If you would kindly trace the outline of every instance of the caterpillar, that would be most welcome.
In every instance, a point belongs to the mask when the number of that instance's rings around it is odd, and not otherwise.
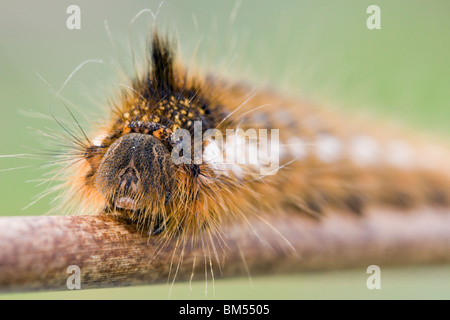
[[[218,252],[226,247],[216,248],[214,240],[227,237],[222,231],[227,224],[241,223],[252,229],[251,219],[265,220],[265,215],[288,211],[320,221],[331,211],[345,212],[359,219],[371,207],[391,207],[406,211],[423,205],[445,207],[450,206],[450,181],[446,161],[449,157],[445,144],[430,141],[410,132],[399,131],[343,111],[328,110],[281,94],[269,88],[256,88],[246,83],[222,78],[214,74],[190,73],[177,54],[176,47],[170,39],[155,31],[151,38],[146,66],[104,107],[110,119],[99,125],[92,136],[84,133],[69,135],[72,148],[64,158],[64,181],[58,188],[62,193],[60,208],[85,213],[89,212],[125,218],[148,236],[160,240],[162,245],[172,239],[177,239],[178,253],[182,255],[183,247],[191,243],[201,246],[207,259],[222,263]]]
[[[155,32],[152,36],[147,65],[142,73],[123,89],[110,107],[110,121],[100,127],[94,137],[75,137],[68,178],[63,187],[69,195],[64,198],[79,205],[81,212],[95,212],[126,217],[140,228],[148,228],[149,234],[172,238],[205,237],[205,241],[219,234],[223,224],[235,221],[247,221],[249,216],[261,216],[263,212],[293,210],[320,220],[327,211],[338,208],[358,216],[371,206],[388,206],[406,209],[421,205],[450,206],[449,176],[445,169],[446,149],[406,134],[386,132],[386,128],[372,124],[353,115],[344,115],[284,97],[266,88],[254,89],[246,84],[233,82],[210,75],[189,74],[177,59],[176,52],[170,40]],[[187,146],[200,151],[202,157],[186,156],[179,147],[183,139],[177,137],[178,130],[185,130],[191,140]],[[245,144],[250,133],[276,129],[279,136],[264,137],[252,148]],[[273,159],[262,159],[259,147],[269,142]],[[173,154],[188,160],[175,164]],[[268,171],[266,167],[272,160],[277,166]],[[253,155],[256,160],[249,164],[246,160]],[[200,134],[202,139],[194,139],[194,134]],[[228,139],[219,139],[217,133]],[[232,134],[226,134],[229,129],[234,130]]]

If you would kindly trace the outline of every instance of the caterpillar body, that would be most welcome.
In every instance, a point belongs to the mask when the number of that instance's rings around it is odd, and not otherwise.
[[[120,92],[118,100],[111,103],[109,122],[101,126],[94,137],[77,137],[67,172],[67,178],[61,187],[65,190],[64,205],[76,204],[80,212],[91,212],[124,217],[152,236],[165,240],[178,238],[182,244],[197,238],[205,245],[205,253],[211,254],[213,239],[227,237],[222,232],[223,226],[232,223],[250,223],[250,217],[264,219],[264,214],[289,211],[307,215],[319,221],[330,211],[337,210],[354,214],[356,220],[369,207],[395,207],[404,210],[422,205],[448,207],[450,203],[450,175],[445,161],[450,158],[446,148],[409,134],[399,133],[357,117],[319,108],[308,103],[287,98],[267,88],[257,89],[240,82],[235,83],[213,75],[190,75],[177,59],[175,50],[170,41],[155,32],[152,37],[147,68]],[[191,139],[187,146],[200,151],[201,159],[195,158],[195,153],[187,156],[179,144],[187,138],[179,138],[177,134],[181,130],[188,132]],[[255,149],[246,144],[249,132],[264,132],[259,130],[269,130],[271,134],[259,139]],[[173,154],[191,161],[175,162]],[[260,152],[260,147],[264,145],[273,152]],[[231,135],[226,132],[231,129],[235,130]],[[200,133],[201,139],[194,139]]]

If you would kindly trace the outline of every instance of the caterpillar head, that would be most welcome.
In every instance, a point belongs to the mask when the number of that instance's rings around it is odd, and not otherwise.
[[[152,135],[135,133],[129,133],[119,138],[109,147],[98,168],[95,179],[95,187],[105,198],[107,206],[111,209],[121,211],[135,212],[147,208],[158,207],[166,205],[170,200],[173,188],[173,179],[174,170],[169,151],[163,143]]]
[[[120,92],[118,99],[114,101],[110,121],[100,128],[99,133],[92,141],[86,138],[86,143],[77,147],[77,157],[69,176],[64,185],[70,191],[64,201],[73,204],[77,211],[115,213],[124,214],[142,226],[148,226],[153,230],[163,226],[171,234],[177,234],[180,230],[193,233],[208,225],[219,225],[225,218],[217,212],[238,212],[240,209],[230,186],[233,179],[217,172],[204,163],[176,163],[172,156],[179,141],[175,133],[181,129],[192,139],[184,141],[191,146],[192,155],[182,149],[179,156],[192,161],[198,145],[195,138],[195,123],[201,123],[202,132],[216,127],[225,116],[221,105],[201,78],[188,76],[185,70],[174,62],[174,56],[170,41],[161,39],[155,32],[152,41],[148,64],[143,73],[130,81],[130,86]],[[221,201],[217,201],[217,194],[227,195]],[[224,184],[217,183],[222,179],[226,180]]]

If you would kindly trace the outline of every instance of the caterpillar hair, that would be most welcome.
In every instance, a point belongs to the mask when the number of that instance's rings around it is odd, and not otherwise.
[[[338,112],[286,97],[268,88],[255,89],[247,84],[210,74],[189,72],[180,59],[173,41],[156,31],[152,34],[145,67],[113,98],[105,109],[110,119],[99,126],[95,135],[74,134],[70,137],[72,149],[64,159],[64,181],[59,187],[62,194],[60,208],[77,208],[76,212],[89,212],[125,218],[146,236],[158,239],[162,246],[170,239],[178,239],[174,254],[181,264],[185,246],[201,246],[208,265],[225,263],[226,247],[214,245],[227,236],[224,226],[234,223],[243,223],[250,229],[255,218],[265,223],[267,215],[281,215],[286,212],[309,216],[319,224],[331,211],[361,219],[368,208],[396,208],[405,211],[422,206],[450,207],[450,173],[448,168],[449,150],[446,145],[430,141],[410,132],[399,131],[343,111]],[[274,227],[273,231],[289,249],[289,243]]]

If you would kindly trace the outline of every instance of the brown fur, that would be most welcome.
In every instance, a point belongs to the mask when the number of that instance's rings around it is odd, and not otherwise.
[[[299,137],[314,144],[317,134],[331,134],[344,142],[361,133],[368,134],[382,143],[400,135],[418,150],[427,146],[428,142],[415,138],[409,133],[401,135],[353,116],[321,109],[308,104],[286,98],[266,89],[251,92],[246,85],[231,83],[213,76],[200,76],[187,74],[175,61],[175,54],[169,42],[154,33],[148,69],[131,82],[131,90],[123,90],[120,101],[116,101],[111,117],[111,122],[101,129],[107,134],[101,145],[97,146],[87,143],[74,167],[73,178],[67,183],[72,195],[83,207],[110,214],[126,215],[141,226],[149,226],[153,233],[161,232],[168,237],[192,235],[201,237],[205,240],[220,233],[222,224],[234,221],[247,221],[249,215],[262,216],[264,212],[282,212],[286,210],[294,210],[320,219],[328,210],[337,209],[362,216],[367,206],[392,206],[406,210],[419,205],[448,206],[450,202],[450,180],[444,160],[428,157],[434,169],[419,168],[403,169],[381,162],[375,165],[363,167],[357,165],[348,157],[329,163],[320,162],[311,152],[305,159],[292,162],[281,168],[277,174],[257,178],[253,175],[241,180],[236,177],[217,173],[206,164],[173,166],[168,164],[160,165],[160,174],[154,173],[150,189],[137,188],[132,196],[141,202],[140,210],[120,209],[110,203],[120,186],[108,183],[118,176],[105,176],[103,189],[98,185],[100,168],[105,164],[105,156],[112,145],[127,134],[147,134],[157,138],[158,150],[171,149],[170,135],[179,128],[186,128],[193,134],[193,121],[202,121],[204,131],[211,128],[217,128],[223,131],[228,128],[280,128],[280,141],[285,142],[291,137]],[[126,151],[119,148],[120,152],[108,154],[120,160]],[[158,161],[165,155],[160,154],[151,159]],[[132,207],[127,197],[123,202]],[[445,148],[441,148],[444,155],[448,154]]]

